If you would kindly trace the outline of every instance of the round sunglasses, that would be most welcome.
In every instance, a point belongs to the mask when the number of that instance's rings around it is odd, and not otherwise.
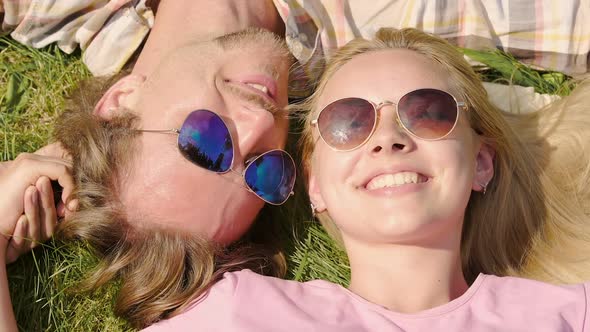
[[[459,102],[447,92],[436,89],[418,89],[405,94],[398,102],[384,101],[378,104],[361,98],[346,98],[337,100],[324,107],[319,113],[317,118],[311,121],[311,125],[317,127],[321,138],[332,148],[338,151],[351,151],[365,144],[375,131],[378,119],[378,109],[388,105],[396,105],[396,120],[405,131],[417,138],[425,140],[439,140],[450,134],[457,124],[459,117],[459,109],[467,110],[467,105],[463,102]]]
[[[141,129],[140,132],[169,133],[178,135],[177,145],[180,152],[185,158],[194,164],[207,170],[220,174],[226,173],[230,171],[238,172],[232,169],[234,161],[234,145],[231,133],[222,118],[214,112],[207,110],[197,110],[190,113],[185,120],[180,129],[160,130],[151,130]],[[246,166],[241,175],[248,190],[267,203],[274,205],[281,205],[292,195],[296,177],[296,168],[293,158],[285,150],[273,149],[247,161]]]

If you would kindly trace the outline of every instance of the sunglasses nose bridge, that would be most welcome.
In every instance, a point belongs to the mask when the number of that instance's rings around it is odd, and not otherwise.
[[[383,101],[378,104],[374,104],[376,112],[377,120],[374,130],[370,139],[374,142],[369,142],[369,145],[373,145],[372,150],[380,146],[379,150],[387,146],[394,145],[400,146],[400,144],[404,146],[411,144],[407,140],[407,132],[399,117],[397,103],[390,101]],[[384,112],[383,108],[387,106],[393,107],[391,110],[393,119],[397,125],[397,127],[391,121],[382,121]],[[386,120],[391,119],[388,115]]]
[[[373,103],[373,105],[379,117],[380,112],[381,114],[384,107],[390,106],[394,107],[394,113],[397,113],[397,104],[393,102],[389,101],[383,101],[378,104]]]
[[[400,120],[398,112],[397,103],[390,101],[383,101],[378,104],[373,104],[375,108],[376,112],[377,119],[378,121],[381,119],[382,115],[382,108],[387,107],[385,106],[390,106],[394,107],[393,113],[393,117],[399,128],[403,130],[404,128]]]

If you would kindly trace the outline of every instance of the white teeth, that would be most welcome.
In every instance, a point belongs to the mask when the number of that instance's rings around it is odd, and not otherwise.
[[[390,174],[386,174],[380,175],[372,179],[366,186],[366,190],[372,190],[379,189],[387,187],[395,187],[400,186],[405,184],[426,182],[427,178],[414,172],[399,172],[401,173]]]
[[[268,94],[268,88],[266,86],[254,83],[246,83],[250,86],[262,91],[263,93]]]

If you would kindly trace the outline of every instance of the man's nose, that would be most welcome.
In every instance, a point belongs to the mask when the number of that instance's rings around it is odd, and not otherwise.
[[[263,151],[256,151],[263,147],[265,143],[272,144],[272,141],[277,139],[271,134],[275,125],[275,120],[272,114],[265,110],[245,110],[238,112],[232,113],[233,121],[235,128],[235,132],[234,143],[237,148],[235,152],[236,154],[235,159],[244,162],[251,154]]]

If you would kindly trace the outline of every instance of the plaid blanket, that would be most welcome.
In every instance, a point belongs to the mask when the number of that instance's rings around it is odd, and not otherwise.
[[[315,79],[321,71],[322,61],[339,47],[356,37],[370,38],[380,27],[392,27],[396,28],[413,27],[441,36],[457,46],[478,50],[498,48],[512,54],[521,61],[534,67],[559,71],[575,76],[588,72],[588,58],[590,50],[590,0],[571,0],[565,1],[543,0],[464,0],[442,1],[418,0],[397,1],[391,0],[373,0],[369,3],[363,0],[325,0],[319,1],[297,0],[273,0],[287,27],[287,41],[296,58],[304,65],[298,74],[301,94],[305,94],[305,79]]]
[[[555,1],[551,0],[518,0],[502,1],[465,0],[445,1],[413,0],[401,1],[373,0],[369,6],[365,0],[327,0],[317,1],[295,0],[273,0],[280,14],[287,24],[287,33],[293,48],[301,60],[311,57],[313,52],[323,51],[327,56],[337,48],[356,37],[370,38],[380,27],[415,27],[447,39],[459,46],[473,49],[498,48],[515,55],[520,59],[535,66],[575,75],[588,72],[588,55],[590,51],[590,0]]]
[[[497,47],[509,52],[524,62],[535,66],[559,71],[572,75],[578,75],[588,71],[588,55],[590,51],[590,0],[557,1],[553,0],[461,0],[445,1],[411,0],[404,1],[378,0],[273,0],[286,25],[287,40],[293,53],[309,72],[301,74],[316,76],[309,68],[319,68],[325,56],[355,37],[361,36],[369,38],[380,27],[416,27],[439,35],[462,47],[480,49]],[[41,48],[55,41],[63,51],[71,52],[79,45],[84,52],[83,59],[94,75],[109,75],[117,72],[139,46],[153,24],[154,13],[143,0],[0,0],[0,17],[3,16],[2,31],[12,31],[12,37],[21,43]]]
[[[110,75],[117,73],[129,59],[145,38],[153,24],[154,18],[153,12],[146,4],[146,0],[133,1],[128,0],[3,0],[0,12],[4,12],[1,30],[5,32],[12,31],[11,36],[16,40],[22,43],[36,48],[40,48],[55,42],[65,53],[71,53],[79,46],[83,51],[83,61],[95,76]]]

